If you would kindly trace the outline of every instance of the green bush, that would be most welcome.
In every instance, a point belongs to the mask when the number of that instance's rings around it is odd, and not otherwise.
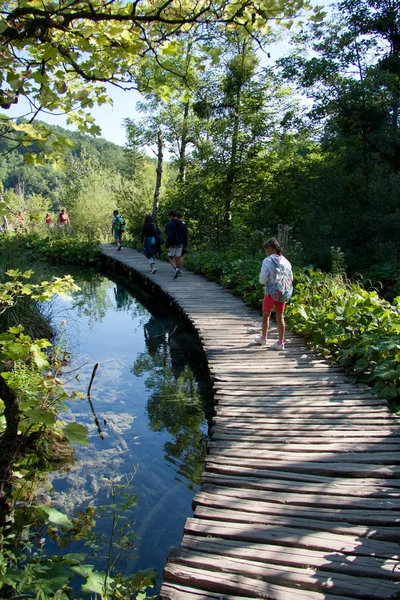
[[[75,234],[67,235],[54,235],[52,231],[52,235],[40,236],[36,234],[27,234],[21,238],[21,244],[22,248],[35,254],[37,258],[47,261],[53,264],[67,264],[83,266],[87,267],[96,266],[99,262],[101,250],[99,240]]]

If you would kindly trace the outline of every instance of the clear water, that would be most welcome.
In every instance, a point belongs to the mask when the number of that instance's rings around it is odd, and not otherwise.
[[[71,405],[74,418],[88,428],[90,445],[76,447],[77,462],[67,470],[52,474],[53,492],[49,492],[57,507],[72,516],[89,505],[109,506],[111,502],[110,481],[123,482],[137,471],[127,491],[128,497],[137,494],[138,502],[134,508],[128,508],[122,512],[128,523],[134,523],[136,560],[126,551],[117,563],[125,575],[139,569],[155,568],[158,573],[158,591],[169,548],[180,543],[186,518],[192,514],[191,502],[199,483],[207,438],[207,425],[205,415],[210,398],[210,391],[204,359],[197,337],[176,315],[171,317],[169,305],[163,308],[152,299],[120,278],[109,278],[97,273],[81,278],[74,277],[81,289],[70,302],[57,304],[56,322],[67,321],[61,326],[72,360],[64,369],[63,378],[69,388],[86,393],[95,363],[99,364],[91,389],[92,407],[101,430],[101,437],[88,400],[81,400]],[[111,529],[111,520],[104,515],[97,519],[96,534],[108,537]],[[105,565],[104,553],[106,546],[100,541],[95,553],[95,566],[100,569]],[[83,547],[76,544],[67,551],[81,551]]]

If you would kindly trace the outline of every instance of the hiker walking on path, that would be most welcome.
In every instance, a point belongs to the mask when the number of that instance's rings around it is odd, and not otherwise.
[[[292,295],[293,289],[293,277],[291,264],[282,254],[282,250],[278,241],[273,238],[264,243],[264,249],[266,256],[262,264],[259,279],[260,283],[265,286],[265,292],[262,309],[263,314],[262,323],[262,334],[254,339],[258,345],[266,346],[271,312],[273,307],[275,307],[276,316],[278,331],[278,342],[270,346],[270,349],[277,350],[284,350],[285,346],[284,340],[285,336],[285,322],[284,317],[285,305]]]
[[[50,225],[52,220],[51,219],[50,213],[47,213],[45,219],[45,224],[49,226]]]
[[[112,234],[117,243],[117,250],[120,251],[122,247],[122,236],[125,229],[125,221],[124,217],[120,216],[118,210],[113,210],[112,227]]]
[[[182,220],[182,215],[181,211],[176,211],[176,216],[177,220],[181,223],[182,227],[183,241],[182,255],[177,260],[177,265],[179,268],[181,272],[183,272],[184,258],[183,258],[186,253],[187,255],[188,235],[188,231],[187,224],[183,221]]]
[[[21,228],[24,228],[24,217],[22,211],[20,211],[22,210],[18,211],[17,216],[18,222],[17,226]]]
[[[70,225],[70,220],[65,208],[62,208],[61,212],[59,213],[58,220],[58,224],[59,226],[63,226]]]
[[[174,279],[183,274],[182,270],[180,268],[180,258],[182,254],[184,240],[183,225],[177,218],[177,214],[175,210],[171,210],[168,215],[170,219],[166,226],[165,231],[167,237],[166,242],[166,246],[168,253],[168,259],[174,271]]]
[[[161,253],[161,244],[163,243],[158,226],[154,222],[152,214],[146,214],[141,233],[141,242],[143,246],[142,252],[148,260],[151,274],[153,274],[157,271],[156,266],[156,254]]]

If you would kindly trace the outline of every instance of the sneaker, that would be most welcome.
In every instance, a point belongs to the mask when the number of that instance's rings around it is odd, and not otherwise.
[[[177,279],[179,275],[179,269],[175,269],[175,271],[173,277],[175,279]]]
[[[255,342],[260,345],[265,346],[267,345],[267,340],[260,335],[258,337],[257,335],[254,339]]]
[[[273,344],[270,347],[271,350],[279,351],[283,351],[285,348],[285,344],[283,343],[279,343],[277,342]]]
[[[181,270],[179,270],[179,276],[183,276],[183,271]]]
[[[151,271],[151,274],[155,274],[157,270],[156,267],[153,267]]]
[[[120,245],[122,244],[119,244],[117,250],[117,251],[121,251],[122,246]]]

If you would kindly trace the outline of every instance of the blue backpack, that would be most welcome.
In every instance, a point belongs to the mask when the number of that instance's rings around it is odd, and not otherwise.
[[[292,295],[293,291],[293,287],[291,274],[291,270],[285,263],[280,265],[275,265],[276,269],[275,280],[274,285],[274,289],[271,294],[274,299],[279,302],[288,302]]]

